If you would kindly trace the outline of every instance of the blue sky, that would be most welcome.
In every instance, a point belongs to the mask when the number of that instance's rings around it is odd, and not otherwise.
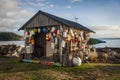
[[[78,22],[83,25],[95,31],[97,33],[95,34],[91,34],[92,37],[99,38],[104,38],[115,37],[120,38],[120,4],[120,0],[1,0],[0,5],[0,31],[10,31],[15,32],[20,34],[24,34],[23,33],[22,31],[18,32],[17,29],[20,27],[29,19],[39,10],[43,10],[44,11],[70,20],[75,21],[74,17],[75,17],[79,18]]]

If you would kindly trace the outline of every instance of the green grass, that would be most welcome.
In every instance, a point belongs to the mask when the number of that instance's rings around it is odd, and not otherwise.
[[[0,80],[120,80],[120,64],[106,64],[98,63],[100,64],[95,63],[83,64],[82,65],[78,67],[79,66],[75,67],[62,67],[46,66],[38,64],[34,64],[30,63],[19,62],[17,58],[1,57],[0,58]]]

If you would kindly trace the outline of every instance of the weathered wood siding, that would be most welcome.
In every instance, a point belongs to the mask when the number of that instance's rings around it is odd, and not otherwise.
[[[52,57],[54,52],[54,49],[51,48],[51,42],[47,41],[46,42],[46,57]]]
[[[36,27],[48,26],[59,25],[61,25],[56,21],[43,14],[39,14],[37,15],[25,25],[27,28]]]

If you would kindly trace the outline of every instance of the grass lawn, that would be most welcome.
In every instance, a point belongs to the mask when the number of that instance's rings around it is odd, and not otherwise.
[[[79,67],[59,67],[45,66],[38,64],[26,63],[22,62],[20,63],[17,58],[4,57],[0,57],[0,80],[120,80],[120,64],[105,64],[95,63],[83,64]]]

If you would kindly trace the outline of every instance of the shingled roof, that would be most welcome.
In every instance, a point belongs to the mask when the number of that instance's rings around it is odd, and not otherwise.
[[[44,12],[40,10],[39,12],[38,10],[38,13],[32,17],[29,21],[24,24],[19,30],[23,30],[25,26],[28,22],[32,20],[32,18],[34,18],[37,14],[41,14],[45,15],[58,22],[61,24],[71,27],[80,28],[78,29],[84,30],[90,32],[95,32],[91,30],[86,27],[85,27],[82,25],[76,22],[65,19],[51,14]]]

